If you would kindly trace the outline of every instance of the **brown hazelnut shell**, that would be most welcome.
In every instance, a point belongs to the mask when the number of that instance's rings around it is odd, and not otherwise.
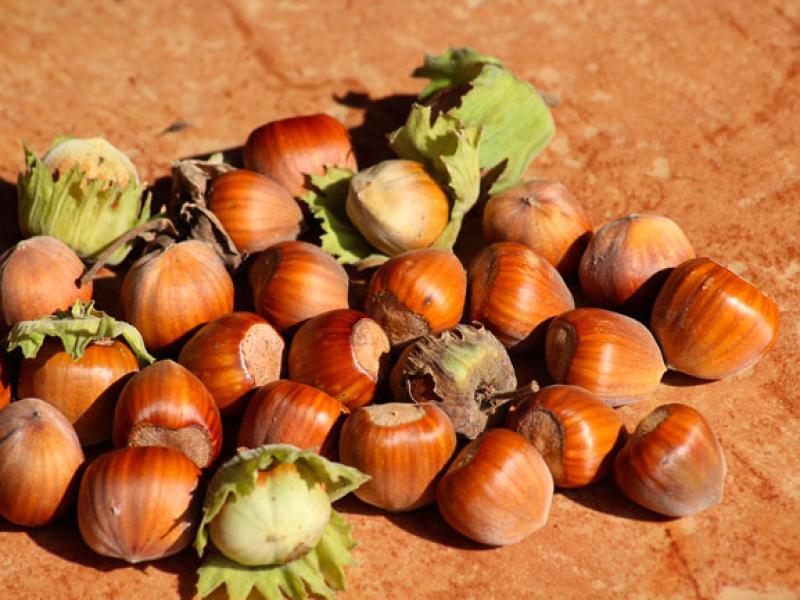
[[[659,347],[649,330],[638,321],[621,314],[598,308],[578,308],[561,315],[552,320],[547,330],[545,355],[548,371],[554,382],[580,386],[597,395],[610,406],[614,407],[635,402],[647,397],[655,391],[666,369]]]
[[[614,466],[614,474],[617,484],[630,499],[647,508],[661,514],[674,517],[688,516],[709,508],[722,500],[726,467],[725,457],[721,447],[705,418],[694,408],[681,404],[666,404],[658,407],[643,419],[617,457]]]
[[[286,189],[262,174],[242,169],[237,169],[224,174],[213,181],[208,199],[208,207],[217,217],[239,251],[249,253],[261,251],[272,245],[281,241],[296,239],[300,232],[303,221],[303,214],[298,204]]]
[[[145,255],[133,264],[124,279],[121,291],[121,304],[125,319],[140,332],[149,351],[159,354],[166,354],[175,349],[198,327],[233,310],[234,285],[221,260],[211,247],[197,240],[190,240],[171,245],[164,249]]]
[[[650,325],[664,353],[665,359],[670,368],[704,379],[721,379],[746,369],[758,362],[775,344],[778,338],[780,315],[776,304],[749,282],[707,258],[698,258],[682,264],[671,273],[658,296],[651,316]]]
[[[553,493],[553,480],[545,462],[536,449],[521,434],[505,429],[489,429],[461,450],[439,482],[436,493],[437,505],[445,521],[462,535],[483,544],[499,546],[518,542],[547,524]]]
[[[253,389],[280,378],[284,345],[283,339],[267,321],[255,313],[245,312],[234,312],[214,320],[200,328],[184,345],[177,361],[197,376],[211,393],[223,416],[238,415],[244,411],[248,395]]]
[[[101,455],[88,466],[81,481],[78,502],[78,524],[81,535],[89,547],[100,555],[121,559],[131,563],[154,560],[175,554],[192,544],[199,519],[199,496],[197,489],[201,472],[199,468],[182,453],[172,448],[154,447],[123,448]]]
[[[354,467],[371,476],[370,480],[353,492],[362,501],[391,512],[409,511],[435,502],[435,483],[456,449],[456,436],[451,421],[443,411],[431,404],[389,403],[362,407],[347,417],[342,428],[339,444],[340,462]]]
[[[282,332],[312,317],[329,311],[348,307],[349,280],[346,271],[334,258],[315,245],[300,241],[290,241],[277,244],[256,255],[249,271],[249,280],[253,295],[255,310]]]
[[[532,443],[547,463],[556,486],[566,488],[581,487],[597,481],[606,475],[612,466],[615,454],[626,437],[625,427],[616,412],[595,395],[580,387],[567,385],[551,385],[543,388],[536,393],[524,395],[510,408],[507,420],[507,426],[521,434]]]
[[[36,236],[21,241],[7,251],[0,259],[0,317],[5,324],[10,326],[20,321],[33,320],[49,315],[58,310],[66,310],[78,300],[87,301],[92,299],[93,287],[91,281],[83,286],[78,282],[85,270],[82,261],[66,244],[55,238],[47,236]]]
[[[365,311],[384,328],[393,346],[401,345],[422,336],[443,331],[453,327],[460,321],[465,305],[467,285],[466,273],[460,261],[452,251],[440,249],[426,248],[403,253],[391,259],[379,267],[373,276],[366,296]]]
[[[581,256],[592,234],[591,221],[581,205],[563,184],[554,181],[534,180],[516,186],[490,198],[483,211],[483,233],[487,242],[504,241],[517,242],[527,246],[543,257],[558,270],[563,277],[570,277],[575,273]]]
[[[24,358],[20,365],[18,381],[18,394],[22,397],[37,397],[56,407],[72,424],[83,446],[90,446],[110,439],[115,406],[123,386],[131,374],[139,371],[138,361],[130,349],[119,340],[101,340],[89,344],[81,358],[74,361],[64,349],[60,340],[48,337],[34,358]]]
[[[84,455],[77,436],[69,421],[55,408],[42,400],[34,398],[24,398],[0,410],[0,499],[0,517],[21,526],[36,527],[46,525],[64,514],[74,506],[79,469],[84,461]]]
[[[688,239],[677,223],[665,216],[650,214],[632,214],[603,226],[594,234],[581,259],[579,270],[581,289],[593,305],[639,316],[648,316],[656,297],[671,269],[696,255]]]
[[[469,318],[471,322],[480,322],[490,331],[511,351],[526,351],[542,344],[549,319],[574,308],[574,301],[571,293],[556,269],[547,261],[526,246],[515,242],[498,242],[485,247],[474,259],[469,268],[470,294]]]
[[[349,409],[353,410],[372,401],[378,384],[385,374],[388,367],[390,345],[387,336],[379,324],[365,314],[351,309],[341,309],[328,312],[309,319],[298,329],[290,346],[288,362],[289,379],[320,389],[337,399]]]
[[[302,449],[313,449],[324,456],[333,458],[337,456],[338,435],[343,415],[349,412],[343,404],[323,391],[301,383],[285,380],[278,380],[259,388],[250,399],[240,425],[238,440],[238,447],[254,448],[264,444],[291,444]]]
[[[115,447],[130,446],[170,446],[182,451],[201,468],[210,465],[219,455],[222,442],[222,427],[219,410],[211,394],[201,381],[186,368],[171,360],[161,360],[143,369],[127,382],[121,393],[115,409],[113,428],[113,442]]]
[[[244,164],[246,168],[266,175],[288,190],[291,195],[299,197],[306,193],[307,174],[323,175],[327,166],[336,166],[356,171],[357,167],[354,153],[348,131],[340,122],[326,114],[312,114],[287,118],[266,123],[249,134],[244,147]]]

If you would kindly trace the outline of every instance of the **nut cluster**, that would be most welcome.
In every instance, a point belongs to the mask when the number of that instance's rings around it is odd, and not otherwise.
[[[775,303],[750,283],[708,258],[699,258],[678,225],[666,216],[633,214],[603,226],[594,233],[586,211],[562,183],[535,180],[492,195],[482,212],[485,245],[467,265],[440,239],[450,220],[450,201],[444,187],[420,162],[390,160],[355,174],[338,218],[349,218],[365,239],[389,257],[372,271],[343,266],[317,244],[296,238],[312,225],[301,201],[328,167],[357,168],[347,130],[325,114],[268,122],[247,138],[244,169],[230,170],[209,184],[208,208],[246,260],[233,275],[211,246],[197,239],[174,240],[120,268],[122,316],[138,329],[148,350],[161,359],[145,366],[119,338],[92,340],[79,360],[71,360],[60,340],[49,337],[35,357],[0,361],[0,516],[20,525],[42,526],[77,506],[80,534],[95,552],[135,563],[179,552],[191,542],[200,519],[198,491],[203,469],[212,468],[235,447],[288,444],[355,467],[372,478],[353,493],[362,501],[389,512],[411,511],[435,503],[445,521],[462,535],[487,546],[517,543],[548,523],[554,489],[587,486],[610,474],[626,497],[659,514],[682,517],[708,509],[722,500],[726,468],[724,453],[708,421],[691,405],[671,404],[658,407],[629,435],[616,409],[652,396],[668,368],[702,379],[726,378],[754,365],[777,341],[779,317]],[[21,241],[0,263],[0,316],[5,326],[46,316],[92,297],[92,281],[79,282],[85,265],[71,249],[54,238],[39,236]],[[550,386],[517,379],[518,368],[541,357],[546,365]],[[83,447],[111,440],[115,447],[83,468]],[[355,301],[353,275],[370,279],[362,301]],[[234,431],[236,440],[223,445],[223,431]],[[12,379],[19,399],[9,403]],[[297,483],[307,475],[294,468]],[[276,475],[260,472],[257,482]]]

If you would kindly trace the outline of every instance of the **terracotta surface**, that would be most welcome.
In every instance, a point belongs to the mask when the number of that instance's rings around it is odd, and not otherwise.
[[[270,119],[306,112],[326,111],[350,125],[364,165],[386,155],[379,134],[398,123],[421,83],[408,77],[425,51],[438,52],[450,45],[469,45],[500,57],[510,68],[559,100],[554,112],[558,134],[530,173],[563,181],[584,204],[597,226],[633,211],[655,211],[678,220],[699,254],[713,257],[754,282],[779,302],[783,321],[779,343],[763,363],[729,380],[705,384],[670,375],[651,400],[619,410],[629,427],[657,404],[678,400],[700,408],[718,433],[730,463],[724,503],[706,513],[678,520],[663,520],[623,500],[611,483],[555,495],[549,526],[517,546],[483,549],[452,534],[432,508],[410,515],[388,516],[349,499],[341,503],[360,543],[345,598],[720,598],[796,598],[800,589],[800,407],[794,387],[800,375],[798,292],[800,273],[800,6],[796,0],[727,1],[463,1],[442,2],[218,1],[169,2],[1,0],[0,5],[0,183],[5,214],[13,213],[15,176],[22,163],[21,139],[41,153],[56,134],[103,135],[130,155],[148,181],[167,175],[171,159],[239,146],[251,129]],[[135,568],[96,556],[84,546],[71,519],[50,528],[28,532],[0,522],[0,598],[130,598],[167,600],[192,597],[197,559],[190,553]],[[14,229],[7,218],[0,229],[7,239]]]

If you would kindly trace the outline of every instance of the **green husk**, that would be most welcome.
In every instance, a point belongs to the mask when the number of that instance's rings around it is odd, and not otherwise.
[[[88,178],[77,163],[65,172],[61,172],[56,181],[47,165],[24,145],[26,170],[18,176],[19,225],[23,236],[46,235],[58,238],[89,262],[93,262],[102,251],[121,235],[148,220],[150,216],[150,194],[146,195],[142,203],[144,188],[133,171],[124,187],[117,182],[103,177]],[[98,144],[105,160],[118,160],[122,170],[133,169],[128,159],[102,138],[93,140],[82,140],[89,144]],[[106,264],[114,265],[120,263],[130,251],[132,245],[128,243],[120,248]],[[58,138],[50,152],[65,142],[71,142],[71,138]]]
[[[355,545],[350,533],[350,528],[345,519],[332,510],[330,520],[317,546],[300,558],[286,564],[257,567],[242,566],[213,550],[198,571],[198,595],[205,597],[224,584],[230,600],[245,600],[254,588],[268,600],[277,600],[285,597],[295,600],[305,599],[310,594],[332,599],[336,591],[345,589],[344,567],[354,562],[350,552]],[[231,494],[243,498],[255,489],[258,472],[269,468],[275,464],[300,463],[324,484],[332,502],[342,497],[368,480],[368,476],[353,468],[331,462],[314,453],[288,445],[278,444],[241,451],[217,470],[208,487],[201,521],[195,541],[195,548],[201,557],[209,542],[208,525],[217,515]]]
[[[480,169],[495,178],[489,192],[496,193],[513,186],[521,181],[527,168],[536,155],[544,149],[554,134],[554,122],[547,106],[534,88],[527,82],[516,77],[502,65],[498,59],[464,48],[449,50],[440,56],[426,56],[422,67],[414,71],[414,76],[433,79],[420,93],[420,100],[431,103],[438,113],[433,128],[443,116],[451,117],[449,127],[476,128],[481,132],[479,149]],[[414,120],[413,108],[408,122],[391,135],[393,149],[402,157],[409,158],[407,144],[395,140],[413,139],[419,137],[420,120]]]
[[[303,197],[313,216],[320,221],[323,232],[321,239],[321,247],[343,264],[374,265],[389,259],[374,249],[349,220],[345,208],[350,180],[355,173],[347,169],[328,166],[323,175],[310,174],[311,188]]]
[[[78,301],[67,311],[57,311],[54,315],[31,321],[22,321],[15,324],[9,333],[7,348],[9,352],[19,347],[25,358],[34,358],[47,337],[55,337],[60,339],[66,351],[75,362],[83,356],[88,345],[93,342],[104,339],[123,338],[131,349],[141,365],[154,362],[155,358],[148,353],[141,335],[135,327],[125,322],[116,320],[105,313],[94,308],[93,302],[83,303]]]
[[[479,153],[481,138],[476,127],[464,127],[458,119],[448,115],[441,115],[432,121],[431,107],[414,104],[405,127],[397,130],[390,136],[391,147],[401,157],[417,161],[427,166],[434,175],[449,188],[453,202],[448,225],[433,246],[449,249],[455,244],[464,217],[477,201],[480,193],[480,176]]]

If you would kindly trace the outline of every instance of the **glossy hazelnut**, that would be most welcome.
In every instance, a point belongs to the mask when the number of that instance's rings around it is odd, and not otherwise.
[[[579,270],[581,287],[591,304],[645,318],[652,308],[654,300],[671,269],[696,255],[684,233],[674,221],[664,216],[645,214],[632,214],[602,226],[594,235],[582,257]]]
[[[225,173],[213,181],[208,199],[208,207],[217,217],[240,252],[251,253],[261,251],[274,244],[282,241],[296,239],[300,232],[303,221],[303,214],[298,204],[287,190],[264,175],[251,171],[240,169]]]
[[[483,544],[499,546],[518,542],[546,525],[552,501],[553,481],[545,461],[534,447],[521,434],[505,429],[489,429],[460,451],[438,484],[436,495],[438,508],[446,522],[462,535]]]
[[[548,371],[554,382],[580,386],[595,394],[612,407],[632,403],[647,397],[655,391],[666,369],[658,345],[649,330],[639,322],[629,317],[600,308],[579,308],[565,313],[552,320],[547,330],[545,355]]]
[[[436,249],[423,249],[405,253],[390,260],[380,266],[373,276],[366,296],[365,311],[384,328],[393,347],[431,333],[437,333],[453,327],[461,320],[466,296],[466,273],[458,258],[450,250]]]
[[[580,387],[567,385],[551,385],[531,394],[523,395],[509,410],[507,425],[528,439],[544,458],[552,475],[556,486],[570,488],[585,486],[604,477],[611,468],[615,454],[625,437],[625,427],[616,412],[595,395]]]
[[[289,379],[318,388],[337,399],[349,409],[353,410],[372,401],[378,384],[387,371],[390,347],[388,338],[380,325],[364,313],[348,309],[329,311],[310,319],[301,326],[295,335],[290,348],[288,363]]]
[[[251,312],[235,312],[223,316],[205,325],[193,335],[181,350],[178,362],[199,378],[210,392],[223,415],[238,415],[244,410],[248,394],[256,388],[280,378],[284,346],[284,340],[265,319]]]
[[[23,398],[0,410],[0,507],[0,517],[21,526],[36,527],[45,525],[60,517],[73,508],[77,489],[78,471],[84,461],[84,456],[77,435],[68,420],[55,408],[42,400],[34,398]]]
[[[483,211],[483,233],[488,242],[505,241],[521,243],[529,247],[555,267],[563,277],[569,277],[574,274],[581,256],[592,234],[592,226],[588,216],[580,204],[563,184],[551,181],[534,180],[516,186],[490,198]]]
[[[315,245],[299,241],[290,241],[277,244],[256,255],[249,270],[249,280],[253,295],[255,310],[282,332],[312,317],[329,311],[348,307],[349,280],[344,268],[331,256]]]
[[[556,269],[548,262],[526,246],[515,242],[498,242],[484,248],[473,261],[469,269],[470,294],[469,321],[480,322],[500,340],[508,350],[519,351],[530,350],[542,344],[547,324],[552,317],[574,308],[573,296]]]
[[[254,448],[266,444],[290,444],[303,449],[313,449],[325,457],[337,457],[338,436],[343,416],[349,412],[339,401],[322,391],[304,384],[286,380],[279,380],[268,384],[258,389],[249,401],[239,429],[238,447]]]
[[[124,279],[121,291],[121,302],[125,320],[139,330],[149,351],[162,355],[175,350],[200,326],[233,310],[234,285],[221,260],[212,248],[200,241],[190,240],[171,245],[164,249],[145,255],[133,264]]]
[[[220,453],[222,440],[222,426],[219,411],[211,394],[199,379],[183,366],[171,360],[161,360],[143,369],[127,382],[121,393],[115,409],[113,428],[113,442],[116,447],[131,446],[164,446],[173,447],[183,452],[201,468],[210,465]]]
[[[670,275],[658,296],[651,316],[650,325],[664,353],[665,359],[670,368],[704,379],[721,379],[746,369],[758,362],[775,344],[778,337],[780,316],[776,304],[749,282],[707,258],[697,258],[680,265]]]
[[[88,446],[100,443],[110,439],[115,405],[122,389],[129,376],[139,370],[138,362],[129,348],[119,340],[101,340],[89,344],[81,358],[74,361],[65,350],[60,340],[48,338],[34,358],[24,358],[20,365],[18,384],[18,394],[23,397],[37,397],[52,405],[65,415],[75,429],[82,445]]]
[[[159,447],[136,447],[120,449],[101,455],[88,466],[81,481],[78,502],[78,523],[81,536],[89,547],[100,555],[121,559],[131,563],[154,560],[175,554],[188,546],[193,541],[199,517],[199,499],[198,488],[201,470],[182,453],[173,448]]]
[[[617,484],[628,497],[644,507],[664,515],[678,517],[695,514],[722,501],[726,464],[724,454],[720,445],[705,418],[694,408],[681,404],[667,404],[657,408],[642,420],[615,460],[614,473]]]
[[[91,301],[93,289],[91,282],[83,286],[78,282],[85,270],[82,261],[68,246],[56,238],[45,236],[35,236],[19,242],[0,258],[0,316],[4,324],[12,325],[20,321],[32,320],[49,315],[57,310],[66,310],[78,300]]]
[[[293,117],[269,122],[251,132],[244,146],[244,163],[246,168],[266,175],[288,190],[291,195],[299,197],[306,193],[307,175],[323,175],[327,166],[337,166],[355,171],[357,167],[349,133],[339,121],[325,114],[314,114]]]
[[[433,503],[435,499],[435,483],[454,452],[456,445],[456,436],[451,421],[442,410],[430,404],[390,403],[361,407],[347,418],[342,428],[339,445],[341,462],[354,467],[371,476],[370,480],[354,492],[357,497],[367,503],[391,512],[409,511]]]

